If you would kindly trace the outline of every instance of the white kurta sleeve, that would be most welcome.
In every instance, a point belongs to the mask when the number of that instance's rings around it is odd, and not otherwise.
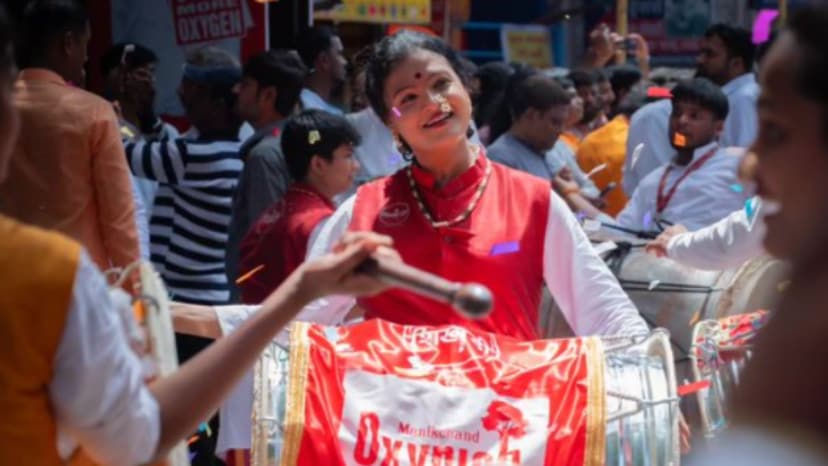
[[[748,260],[761,255],[765,252],[762,243],[765,229],[762,217],[762,206],[757,197],[750,201],[754,204],[754,215],[749,219],[745,209],[741,209],[732,213],[718,222],[696,231],[676,235],[667,244],[667,256],[680,263],[696,268],[710,270],[722,270],[737,267]]]
[[[595,253],[589,240],[564,202],[553,192],[551,196],[549,217],[545,234],[543,267],[546,284],[570,326],[577,336],[604,335],[624,335],[647,334],[648,327],[601,258]]]
[[[148,462],[156,449],[160,433],[160,408],[144,382],[141,364],[129,347],[117,311],[109,297],[107,285],[103,277],[84,252],[80,258],[65,328],[55,358],[55,369],[49,391],[60,430],[83,446],[93,459],[102,464],[142,464]]]
[[[219,431],[216,450],[218,455],[223,455],[228,449],[250,449],[252,435],[251,416],[253,405],[253,388],[254,380],[253,371],[249,370],[220,408],[222,427]],[[341,205],[335,213],[322,224],[313,230],[308,246],[307,261],[318,257],[330,251],[347,230],[353,211],[354,197],[352,196]],[[344,322],[345,318],[356,302],[352,296],[338,295],[319,299],[305,306],[295,320],[311,322],[327,325],[338,325]],[[258,311],[261,306],[215,306],[221,329],[224,335],[231,333],[254,313]],[[285,329],[274,338],[278,343],[287,347],[290,333]]]

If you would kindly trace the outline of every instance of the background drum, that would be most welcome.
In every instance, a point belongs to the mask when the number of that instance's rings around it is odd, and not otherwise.
[[[705,320],[695,325],[693,333],[693,346],[690,353],[691,365],[695,382],[708,382],[709,386],[695,393],[701,419],[702,432],[708,437],[717,436],[727,425],[728,411],[727,407],[729,398],[738,384],[742,370],[752,355],[752,339],[767,320],[769,314],[763,310],[747,314],[736,315],[717,320]]]
[[[672,365],[673,357],[667,333],[660,329],[650,335],[633,338],[603,338],[605,395],[603,400],[606,410],[606,466],[644,465],[673,466],[679,465],[678,410],[675,376]],[[270,348],[260,357],[255,369],[252,453],[252,466],[274,466],[279,465],[284,431],[285,407],[291,400],[286,392],[289,363],[288,352],[273,343]]]
[[[647,243],[640,241],[617,241],[608,247],[606,241],[596,244],[597,249],[643,317],[652,328],[664,328],[668,330],[676,360],[676,375],[680,384],[692,380],[693,374],[689,359],[689,350],[692,345],[694,325],[703,320],[716,319],[761,309],[772,310],[781,296],[787,282],[787,266],[780,261],[764,256],[747,262],[737,269],[722,271],[708,271],[691,268],[665,258],[658,258],[646,253],[643,246]],[[540,335],[547,338],[566,337],[574,335],[548,292],[544,291],[540,316]],[[702,428],[702,421],[696,403],[682,405],[691,427]]]

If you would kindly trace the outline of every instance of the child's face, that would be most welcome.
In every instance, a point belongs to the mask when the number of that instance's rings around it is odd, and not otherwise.
[[[325,161],[321,175],[324,179],[325,185],[329,187],[331,192],[335,192],[337,195],[348,191],[353,185],[355,178],[360,166],[354,155],[354,146],[350,144],[342,144],[334,150],[331,161]]]

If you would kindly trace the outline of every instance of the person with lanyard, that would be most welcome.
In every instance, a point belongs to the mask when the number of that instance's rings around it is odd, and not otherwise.
[[[239,155],[244,164],[233,198],[225,259],[226,273],[231,292],[230,302],[239,302],[239,291],[234,285],[241,272],[239,265],[239,250],[242,240],[253,223],[257,220],[264,210],[284,196],[291,179],[279,141],[281,129],[286,119],[295,111],[307,70],[295,52],[286,50],[270,50],[251,57],[244,66],[241,79],[235,89],[237,113],[254,127],[256,132],[242,144]]]
[[[622,187],[627,196],[631,197],[641,182],[647,175],[670,162],[673,154],[673,149],[669,135],[669,128],[670,116],[672,111],[671,90],[667,88],[651,87],[648,90],[648,103],[636,111],[630,118],[623,172]]]
[[[825,85],[828,80],[828,57],[824,48],[828,40],[828,7],[822,5],[805,7],[790,16],[789,22],[765,56],[759,75],[761,91],[758,101],[759,132],[751,151],[756,153],[758,162],[755,176],[758,194],[766,204],[774,203],[773,210],[763,217],[766,228],[763,245],[771,255],[791,261],[790,281],[777,311],[759,332],[751,344],[751,358],[740,375],[739,386],[728,400],[730,417],[727,432],[717,440],[715,447],[689,458],[688,464],[710,466],[745,464],[767,466],[784,464],[798,466],[828,464],[828,408],[824,401],[828,386],[826,336],[828,332],[825,304],[828,299],[828,226],[825,199],[828,194],[828,96]]]
[[[741,158],[729,150],[721,148],[716,141],[728,112],[728,101],[719,88],[705,78],[695,78],[679,83],[672,91],[672,112],[670,118],[670,142],[677,153],[672,162],[646,176],[636,189],[627,205],[616,218],[618,225],[629,229],[651,231],[665,228],[670,225],[680,223],[692,231],[711,224],[742,207],[748,198],[737,178],[737,168]]]
[[[646,244],[646,251],[657,257],[666,257],[687,266],[705,270],[724,270],[738,267],[748,260],[767,254],[762,243],[766,232],[764,217],[778,211],[778,204],[772,201],[764,201],[759,197],[754,195],[745,203],[744,208],[735,211],[713,224],[692,232],[680,224],[667,227],[656,239]],[[743,156],[739,169],[739,177],[743,182],[742,189],[755,194],[756,187],[753,181],[756,164],[756,153],[748,152]]]
[[[0,406],[5,420],[0,426],[0,464],[50,466],[71,464],[78,456],[60,447],[69,443],[80,445],[89,458],[99,464],[138,465],[161,459],[214,410],[272,339],[306,303],[326,293],[370,293],[384,290],[383,284],[353,271],[369,256],[379,254],[391,258],[390,239],[367,233],[349,235],[337,252],[301,266],[265,302],[260,311],[232,336],[222,340],[173,374],[145,385],[143,364],[133,352],[105,280],[86,250],[77,242],[59,233],[34,227],[0,214],[0,315],[0,337],[8,349],[0,353]],[[20,116],[14,104],[15,67],[11,24],[0,4],[0,181],[10,174],[9,166],[21,125]],[[58,435],[72,442],[58,442]]]

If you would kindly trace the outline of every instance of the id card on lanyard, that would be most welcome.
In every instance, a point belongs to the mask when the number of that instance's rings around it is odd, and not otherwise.
[[[656,220],[662,220],[662,214],[666,209],[676,192],[680,184],[693,172],[699,169],[709,160],[715,155],[718,148],[717,146],[695,160],[665,193],[667,179],[673,168],[673,165],[668,165],[665,170],[660,180],[658,188],[656,203]]]

